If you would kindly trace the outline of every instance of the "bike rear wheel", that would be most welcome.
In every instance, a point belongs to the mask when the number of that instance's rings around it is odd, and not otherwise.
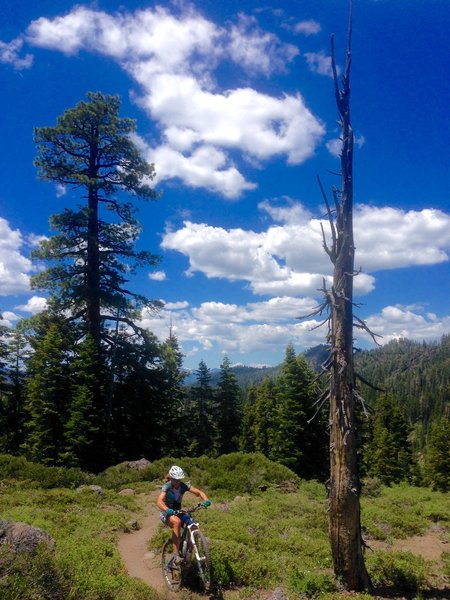
[[[213,587],[213,579],[212,562],[211,560],[208,542],[206,538],[200,530],[198,530],[193,532],[194,543],[195,545],[192,549],[192,562],[195,563],[200,577],[200,582],[205,592],[207,593],[211,591]]]
[[[165,542],[162,551],[161,559],[162,561],[162,568],[163,578],[168,588],[172,591],[177,591],[180,589],[182,581],[182,575],[181,566],[174,564],[173,557],[173,547],[172,540],[170,539]]]

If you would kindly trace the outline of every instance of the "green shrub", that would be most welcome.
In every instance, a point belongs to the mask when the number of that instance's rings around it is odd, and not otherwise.
[[[61,568],[57,565],[53,552],[44,545],[41,545],[34,556],[28,553],[16,553],[11,551],[6,547],[0,547],[0,597],[4,600],[35,600],[40,597],[49,600],[67,600],[70,586]]]
[[[377,551],[367,557],[367,567],[374,585],[392,586],[400,591],[408,594],[417,592],[424,587],[426,583],[427,565],[424,559],[409,552],[397,552]]]
[[[301,481],[291,470],[284,466],[270,460],[258,453],[250,453],[236,452],[213,459],[205,456],[198,458],[187,458],[166,460],[164,464],[167,470],[175,462],[184,468],[195,486],[205,488],[218,493],[223,497],[227,497],[231,494],[242,494],[258,492],[259,486],[271,486],[287,480],[292,480],[298,485]]]
[[[425,533],[434,522],[450,520],[450,505],[447,495],[437,492],[433,492],[429,489],[400,484],[389,487],[383,486],[381,495],[377,497],[367,497],[363,495],[361,499],[362,519],[364,531],[374,538],[382,540],[390,540],[396,538],[404,538]]]
[[[7,455],[0,455],[0,479],[13,479],[33,482],[42,488],[47,489],[57,487],[62,487],[73,488],[83,484],[92,483],[93,476],[76,468],[54,467],[48,467],[28,461],[23,457],[18,457]]]
[[[94,483],[107,488],[116,489],[126,484],[145,481],[161,483],[173,463],[182,466],[195,487],[205,488],[211,493],[215,493],[215,497],[227,497],[231,494],[242,494],[258,492],[259,486],[271,486],[288,480],[293,481],[295,485],[300,485],[300,479],[288,468],[270,460],[258,453],[250,453],[236,452],[216,458],[204,456],[195,458],[191,457],[166,457],[155,461],[140,471],[129,469],[126,463],[111,467],[95,477]]]
[[[362,486],[362,492],[365,496],[372,497],[379,497],[382,492],[382,483],[380,479],[376,477],[368,477],[363,481]]]
[[[303,594],[311,598],[315,598],[323,596],[323,594],[335,591],[336,589],[336,584],[334,578],[330,575],[314,572],[294,569],[290,575],[289,586],[292,591]]]

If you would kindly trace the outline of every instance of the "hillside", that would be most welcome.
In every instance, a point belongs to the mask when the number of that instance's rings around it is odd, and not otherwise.
[[[411,425],[421,420],[426,426],[434,419],[444,414],[450,403],[450,335],[446,335],[439,342],[421,343],[405,339],[395,340],[381,347],[371,350],[358,350],[355,355],[355,363],[356,371],[376,387],[380,388],[397,400],[404,408]],[[276,378],[280,372],[280,365],[271,367],[254,367],[239,365],[231,368],[240,387],[245,390],[250,385],[259,384],[266,378]],[[328,356],[326,345],[319,345],[307,350],[303,354],[311,366],[317,371]],[[361,383],[367,401],[369,405],[374,403],[379,392]],[[220,374],[220,369],[212,369],[211,374],[211,385],[217,385]],[[195,385],[195,375],[191,374],[185,381],[185,385]]]
[[[398,400],[403,407],[411,424],[421,421],[426,425],[436,418],[444,414],[450,404],[450,335],[442,336],[441,342],[429,343],[421,343],[403,339],[392,341],[384,346],[370,351],[361,351],[357,353],[355,363],[356,369],[366,380],[383,389],[386,394]],[[364,395],[369,403],[373,403],[379,393],[364,385]]]

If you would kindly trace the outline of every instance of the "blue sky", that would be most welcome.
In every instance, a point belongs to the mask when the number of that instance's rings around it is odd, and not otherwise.
[[[32,137],[33,127],[55,125],[57,117],[92,91],[121,95],[122,115],[137,119],[137,143],[148,160],[156,164],[156,187],[164,194],[157,203],[141,203],[139,217],[144,228],[138,245],[163,256],[157,271],[142,271],[133,282],[134,289],[167,303],[158,316],[144,314],[142,324],[165,340],[171,323],[185,354],[185,367],[196,368],[202,358],[212,369],[227,355],[234,364],[279,364],[289,342],[300,352],[325,340],[326,331],[298,318],[316,306],[323,277],[331,276],[331,266],[321,245],[320,221],[325,212],[315,177],[319,174],[327,190],[340,182],[331,172],[339,170],[339,142],[329,58],[330,34],[335,33],[337,61],[341,67],[345,58],[347,0],[303,0],[279,2],[203,0],[195,3],[97,0],[92,2],[2,0],[0,28],[1,117],[0,258],[0,310],[8,325],[45,307],[43,294],[29,287],[29,277],[41,267],[30,260],[30,251],[42,236],[49,236],[48,216],[78,203],[76,192],[37,180],[33,161],[36,151]],[[355,0],[351,107],[356,146],[354,163],[356,266],[363,270],[354,282],[357,313],[385,343],[397,337],[434,341],[450,330],[449,102],[449,51],[450,3],[446,0]],[[356,331],[356,345],[371,348],[371,339]]]

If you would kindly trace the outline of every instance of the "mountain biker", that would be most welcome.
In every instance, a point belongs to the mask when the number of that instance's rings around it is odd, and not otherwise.
[[[170,469],[166,479],[166,483],[162,486],[162,490],[158,498],[156,503],[160,510],[160,515],[161,521],[172,529],[172,539],[175,565],[181,562],[179,555],[179,551],[181,524],[181,519],[175,515],[175,511],[180,510],[183,496],[188,491],[199,497],[203,500],[202,504],[206,508],[210,506],[211,502],[203,491],[192,486],[190,482],[184,483],[185,474],[182,468],[174,464]]]

